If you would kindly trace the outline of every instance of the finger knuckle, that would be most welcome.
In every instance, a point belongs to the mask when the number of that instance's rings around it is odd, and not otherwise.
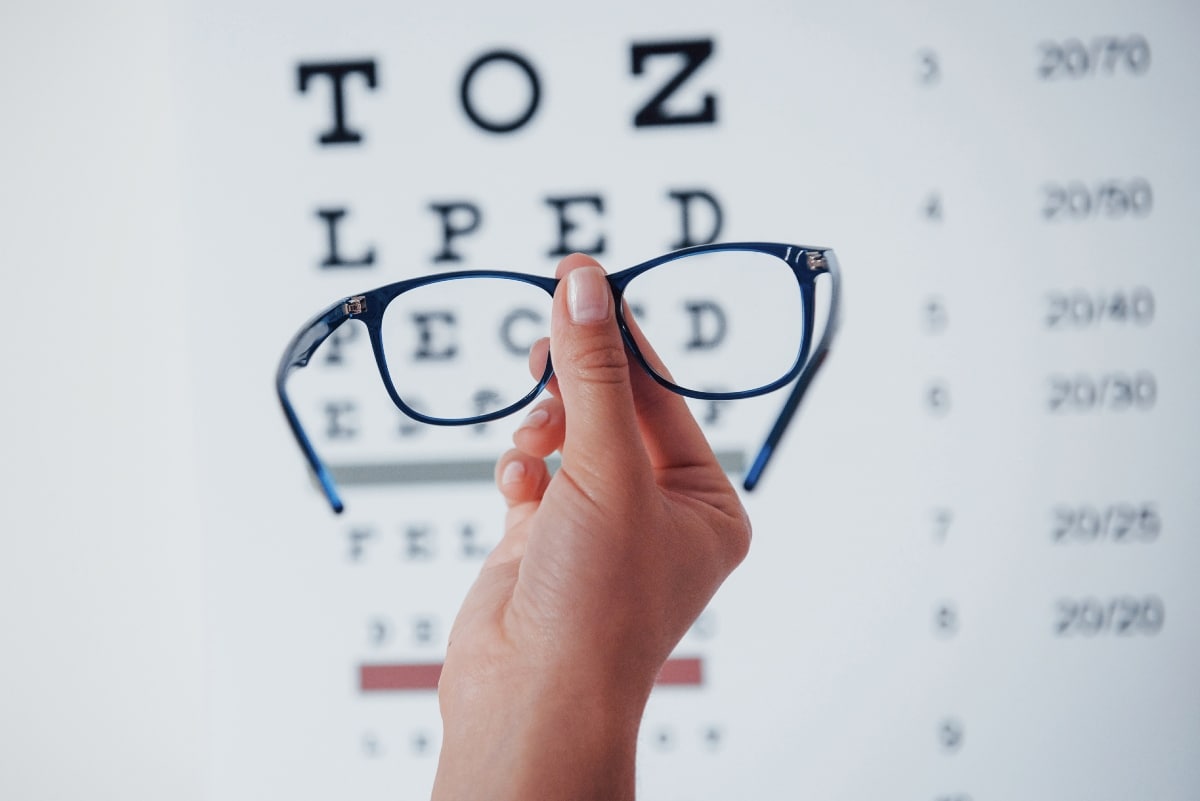
[[[721,538],[726,562],[731,570],[743,562],[749,554],[752,536],[752,529],[748,515],[743,512],[733,516],[726,527]]]
[[[576,376],[590,383],[620,383],[628,380],[628,360],[622,343],[604,342],[580,349],[571,360],[569,368]]]

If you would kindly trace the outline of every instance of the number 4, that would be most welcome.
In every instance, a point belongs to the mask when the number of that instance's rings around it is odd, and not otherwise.
[[[933,532],[934,540],[939,543],[944,543],[947,538],[953,518],[953,513],[951,509],[943,507],[939,507],[932,510]]]

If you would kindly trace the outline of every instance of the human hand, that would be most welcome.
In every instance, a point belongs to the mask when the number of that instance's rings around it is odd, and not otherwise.
[[[532,371],[540,377],[550,347],[556,369],[549,396],[535,407],[513,437],[515,446],[497,462],[497,483],[508,505],[504,536],[485,563],[454,624],[439,687],[444,733],[434,799],[632,799],[634,755],[640,717],[657,675],[669,654],[749,548],[750,524],[739,499],[682,398],[658,385],[638,364],[630,362],[614,317],[613,296],[602,269],[593,259],[576,253],[560,262],[549,343],[542,341],[530,355]],[[561,450],[561,469],[551,478],[543,458]]]

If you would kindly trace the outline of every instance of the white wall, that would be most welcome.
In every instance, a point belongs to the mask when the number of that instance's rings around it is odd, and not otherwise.
[[[66,1],[6,3],[0,15],[0,291],[5,307],[0,359],[7,377],[0,395],[0,711],[0,797],[8,799],[200,798],[203,792],[202,653],[202,590],[186,365],[183,272],[180,258],[169,73],[167,9],[156,2],[95,3]]]

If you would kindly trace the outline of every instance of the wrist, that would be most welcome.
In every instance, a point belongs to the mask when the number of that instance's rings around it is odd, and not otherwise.
[[[465,687],[461,680],[445,687],[441,700],[444,727],[442,747],[433,796],[434,801],[486,798],[496,801],[536,798],[548,801],[625,801],[633,799],[638,729],[648,693],[614,692],[608,687],[560,672],[538,671],[499,680],[478,680]]]

